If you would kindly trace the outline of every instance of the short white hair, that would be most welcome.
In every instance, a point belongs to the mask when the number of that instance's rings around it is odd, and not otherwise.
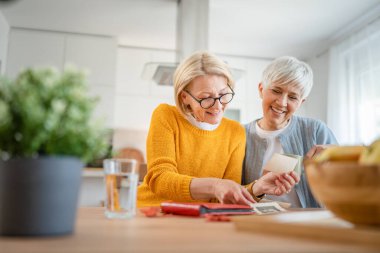
[[[301,91],[301,95],[302,99],[306,98],[309,94],[312,88],[313,84],[313,73],[311,67],[306,63],[297,59],[297,58],[289,56],[283,56],[276,59],[267,66],[263,73],[261,82],[264,88],[266,88],[273,84],[284,86],[290,86],[299,88]]]

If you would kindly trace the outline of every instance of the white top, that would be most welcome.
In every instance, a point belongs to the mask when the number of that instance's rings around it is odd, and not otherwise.
[[[200,122],[196,120],[193,116],[186,116],[186,119],[194,126],[200,129],[210,131],[214,130],[219,126],[220,122],[217,124],[211,124],[204,122]]]
[[[263,138],[267,140],[268,145],[264,155],[263,162],[263,169],[270,158],[271,158],[274,153],[278,153],[282,154],[283,153],[283,149],[280,142],[278,138],[275,138],[284,131],[289,125],[289,123],[283,128],[278,130],[270,131],[262,129],[258,124],[257,122],[256,124],[256,131],[260,138]]]
[[[290,120],[287,125],[283,128],[278,130],[271,131],[265,130],[260,127],[256,121],[256,131],[260,138],[266,139],[268,145],[264,155],[263,162],[263,168],[264,168],[269,159],[273,156],[274,153],[279,153],[283,155],[284,151],[278,138],[276,137],[280,134],[290,125]],[[266,198],[271,200],[290,203],[292,208],[300,208],[302,207],[297,194],[293,187],[291,191],[287,194],[281,195],[282,196],[269,195],[268,194]],[[261,175],[263,172],[261,170]]]

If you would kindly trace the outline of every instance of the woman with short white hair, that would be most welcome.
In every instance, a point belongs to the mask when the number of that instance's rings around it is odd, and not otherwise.
[[[248,183],[259,178],[266,173],[265,168],[267,163],[275,153],[299,155],[303,157],[312,158],[323,150],[328,144],[338,144],[331,130],[321,121],[309,118],[293,115],[303,103],[310,92],[313,85],[313,72],[309,65],[293,57],[285,56],[276,59],[266,67],[262,76],[262,80],[258,86],[259,94],[262,101],[262,105],[263,117],[255,120],[245,125],[247,138],[245,159],[243,169],[243,184]],[[291,207],[319,207],[319,203],[314,198],[308,186],[304,171],[302,165],[300,179],[300,183],[293,188],[288,193],[281,196],[271,195],[266,196],[269,199],[291,203]]]

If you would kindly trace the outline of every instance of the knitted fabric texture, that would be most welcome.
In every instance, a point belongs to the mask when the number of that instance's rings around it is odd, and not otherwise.
[[[244,157],[245,147],[245,130],[239,123],[229,119],[223,118],[218,128],[212,131],[203,130],[196,127],[189,123],[179,112],[176,107],[165,104],[160,104],[153,113],[150,127],[147,139],[147,154],[148,170],[143,182],[138,188],[138,199],[137,203],[138,207],[147,206],[158,206],[161,202],[170,200],[184,202],[192,202],[201,200],[193,200],[190,193],[190,182],[194,178],[210,177],[228,179],[232,180],[240,184],[242,173],[242,165]]]

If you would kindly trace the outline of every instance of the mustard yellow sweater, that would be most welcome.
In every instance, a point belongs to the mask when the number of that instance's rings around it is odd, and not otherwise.
[[[147,140],[147,153],[148,171],[143,182],[138,188],[138,199],[137,203],[138,207],[147,206],[157,206],[162,202],[168,200],[186,202],[190,202],[194,201],[190,194],[190,183],[193,178],[212,177],[217,178],[230,179],[240,184],[242,173],[242,165],[244,157],[245,147],[245,129],[237,122],[223,118],[218,128],[212,131],[202,130],[194,126],[185,119],[179,112],[176,107],[165,104],[160,104],[153,113]]]

